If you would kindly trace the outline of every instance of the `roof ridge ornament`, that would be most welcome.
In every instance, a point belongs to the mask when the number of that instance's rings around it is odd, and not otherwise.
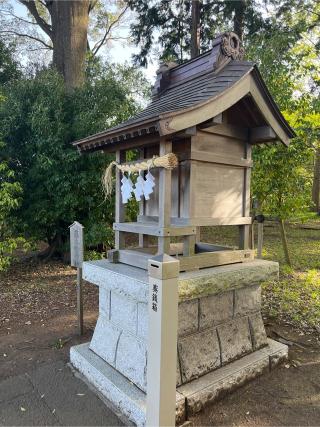
[[[198,75],[212,71],[217,72],[219,71],[232,60],[242,60],[244,56],[244,50],[239,36],[235,33],[231,31],[229,32],[225,32],[215,37],[212,43],[212,49],[196,57],[181,64],[177,64],[174,62],[162,62],[156,73],[157,77],[152,92],[153,98],[157,98],[167,89],[176,85],[178,85],[189,79],[191,79]]]
[[[230,57],[234,60],[242,60],[245,52],[241,41],[239,37],[236,33],[232,32],[226,32],[222,35],[221,46],[221,51],[225,56]]]

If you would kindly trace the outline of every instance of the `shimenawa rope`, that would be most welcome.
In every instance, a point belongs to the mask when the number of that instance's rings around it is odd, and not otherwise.
[[[111,162],[106,169],[102,177],[102,184],[104,192],[106,197],[110,196],[113,187],[112,176],[113,168],[116,167],[122,172],[134,173],[151,169],[157,167],[162,167],[166,169],[174,169],[178,164],[178,159],[174,153],[169,153],[159,157],[154,157],[150,159],[144,160],[134,163],[129,163],[119,164],[115,161]]]

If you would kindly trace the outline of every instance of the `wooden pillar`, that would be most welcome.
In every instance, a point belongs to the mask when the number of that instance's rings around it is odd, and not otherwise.
[[[244,168],[243,196],[242,215],[245,217],[250,216],[250,186],[251,172],[251,168]],[[239,228],[239,249],[249,249],[250,245],[250,225],[240,225]],[[246,141],[244,151],[244,158],[250,160],[251,160],[251,155],[252,149],[251,145]]]
[[[183,247],[183,255],[186,256],[191,256],[195,254],[196,235],[187,235],[189,236],[184,236]]]
[[[195,194],[196,190],[197,170],[197,161],[188,160],[189,168],[189,177],[187,185],[188,187],[187,196],[184,201],[185,205],[184,210],[188,218],[195,218]],[[185,236],[183,243],[183,256],[191,256],[195,254],[195,244],[200,241],[200,227],[196,227],[197,232],[196,235]],[[194,150],[197,150],[198,143],[198,139],[197,134],[191,136],[191,155]]]
[[[170,227],[171,223],[171,171],[164,168],[160,168],[159,173],[159,227]],[[158,254],[170,254],[170,237],[158,237]],[[172,142],[168,141],[164,138],[160,138],[160,148],[159,152],[160,156],[170,153],[172,150]]]
[[[121,183],[121,173],[117,167],[116,169],[116,174],[115,197],[115,222],[120,223],[125,221],[125,206],[122,202],[121,197],[121,189],[120,191]],[[119,250],[124,248],[124,233],[119,231],[115,231],[115,249]],[[125,155],[125,151],[121,151],[117,150],[116,153],[116,162],[120,163],[124,162],[126,159]]]
[[[149,236],[145,234],[139,234],[139,247],[143,248],[148,247],[149,243]],[[140,216],[144,216],[145,214],[145,200],[143,197],[139,203],[139,214]],[[146,152],[145,148],[141,148],[139,151],[139,159],[142,160],[146,158]],[[143,174],[145,173],[143,172],[142,172]]]

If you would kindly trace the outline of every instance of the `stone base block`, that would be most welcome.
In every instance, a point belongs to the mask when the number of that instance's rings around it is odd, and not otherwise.
[[[84,375],[86,379],[124,415],[138,426],[144,426],[146,417],[146,394],[120,373],[89,349],[89,342],[72,347],[70,350],[70,359],[71,363],[80,373]],[[179,424],[185,421],[185,399],[178,391],[176,394],[176,422]]]
[[[270,370],[281,361],[287,358],[288,352],[287,346],[272,340],[268,340],[268,345],[263,348],[241,358],[203,376],[177,388],[176,413],[177,424],[181,423],[186,420],[186,414],[192,415],[198,412],[208,404],[222,397],[226,394],[266,371]],[[70,353],[71,364],[84,375],[89,382],[93,385],[127,417],[139,426],[145,426],[146,406],[146,394],[126,378],[89,349],[89,344],[82,344],[71,348]]]
[[[177,389],[181,395],[185,397],[186,407],[186,412],[191,416],[199,412],[206,406],[249,381],[266,372],[271,370],[277,364],[288,358],[288,347],[285,345],[268,338],[268,345],[263,348],[245,356],[240,359],[230,363],[229,364],[188,383],[181,386]]]
[[[278,263],[258,260],[247,263],[223,266],[179,274],[178,342],[177,386],[187,383],[267,345],[267,338],[261,315],[261,295],[260,282],[274,277],[278,270]],[[99,286],[99,316],[89,348],[132,382],[145,393],[147,386],[147,346],[149,318],[147,301],[149,289],[147,271],[121,264],[113,264],[106,260],[84,262],[83,267],[84,278]],[[182,283],[184,291],[189,287],[193,289],[186,300],[181,290]]]

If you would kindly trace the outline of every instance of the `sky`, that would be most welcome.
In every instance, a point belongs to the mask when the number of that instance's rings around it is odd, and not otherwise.
[[[127,41],[119,40],[111,42],[102,54],[112,62],[122,64],[126,63],[124,62],[132,63],[131,59],[133,54],[138,52],[138,48],[134,46]],[[28,19],[27,10],[25,6],[21,4],[18,0],[8,0],[14,9],[14,13],[18,16],[23,18]],[[148,68],[142,68],[142,71],[148,80],[152,83],[154,82],[156,74],[156,70],[158,69],[158,63],[149,63]],[[130,34],[130,19],[134,19],[129,17],[127,22],[123,25],[120,28],[117,32],[117,35],[124,38],[128,38]]]

